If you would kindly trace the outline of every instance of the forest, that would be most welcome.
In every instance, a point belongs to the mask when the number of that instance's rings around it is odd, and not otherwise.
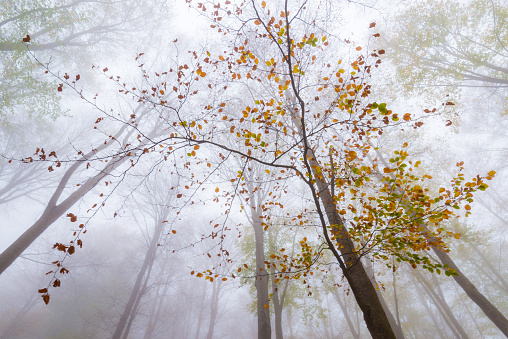
[[[0,11],[0,338],[244,338],[248,339],[345,338],[508,338],[508,267],[503,260],[508,254],[508,3],[501,0],[291,0],[3,0]]]

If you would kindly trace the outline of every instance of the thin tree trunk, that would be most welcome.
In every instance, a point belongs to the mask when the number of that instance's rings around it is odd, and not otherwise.
[[[440,306],[457,331],[460,337],[464,339],[468,339],[468,336],[463,328],[459,322],[453,314],[446,301],[440,292],[439,295],[435,290],[423,276],[416,270],[413,272],[428,292]],[[438,286],[435,287],[438,288]]]
[[[210,315],[210,319],[208,331],[206,338],[209,339],[213,339],[213,335],[215,326],[217,321],[218,307],[219,297],[222,284],[222,280],[218,280],[217,282],[213,283],[212,295],[211,296]]]
[[[155,301],[151,312],[149,318],[147,327],[144,334],[143,339],[149,339],[153,337],[153,332],[160,316],[164,300],[167,294],[167,290],[169,289],[169,283],[164,284],[164,290],[161,296],[160,290],[162,290],[160,284],[157,289]]]
[[[206,296],[206,289],[203,288],[203,295],[201,296],[201,300],[200,304],[199,311],[197,326],[196,330],[195,339],[200,339],[200,334],[201,326],[204,316],[204,303]]]
[[[497,284],[506,292],[504,293],[508,293],[508,283],[491,262],[485,255],[474,243],[472,243],[468,244],[472,247],[475,252],[479,255],[482,260],[484,264],[484,265],[488,267],[492,273],[499,281]],[[477,263],[476,260],[475,263]]]
[[[98,174],[90,178],[64,200],[61,203],[57,204],[71,177],[78,168],[96,154],[116,143],[127,127],[129,125],[124,125],[115,136],[74,162],[64,174],[40,218],[27,230],[6,249],[0,255],[0,275],[40,236],[43,232],[77,202],[82,198],[105,177],[126,161],[130,157],[124,156],[116,160],[110,160]],[[146,137],[143,141],[139,142],[138,147],[142,147],[147,140]],[[126,138],[133,133],[134,130],[128,133]],[[156,128],[151,133],[155,133]]]
[[[34,294],[27,300],[21,310],[17,312],[17,313],[12,319],[8,326],[0,333],[0,338],[12,338],[15,336],[15,332],[19,324],[23,323],[23,319],[26,315],[30,309],[34,307],[40,299]]]
[[[158,243],[164,227],[163,220],[158,220],[158,221],[143,263],[140,269],[129,299],[120,318],[112,338],[115,339],[119,339],[125,331],[127,325],[127,321],[134,309],[134,305],[140,296],[141,286],[144,281],[148,280],[149,276],[145,274],[153,264]]]
[[[70,178],[75,171],[82,163],[81,161],[74,163],[65,173],[44,211],[37,221],[7,248],[0,256],[0,275],[50,226],[79,200],[83,197],[105,177],[126,160],[127,156],[116,161],[112,161],[106,165],[100,173],[89,179],[57,206],[57,203],[67,184]]]
[[[256,277],[255,284],[257,295],[258,328],[258,339],[271,339],[271,326],[269,304],[269,276],[267,273],[265,266],[264,243],[264,233],[261,219],[259,215],[259,211],[255,209],[252,214],[256,248],[255,252],[256,258]],[[261,207],[257,206],[258,209]]]
[[[427,303],[425,296],[421,290],[422,289],[415,287],[415,288],[420,298],[422,304],[426,310],[429,315],[434,326],[439,335],[442,339],[447,339],[440,326],[437,319],[436,320],[435,312],[432,311],[430,307]]]
[[[338,290],[334,287],[331,292],[334,298],[337,302],[339,305],[342,311],[347,323],[352,335],[354,339],[360,339],[360,337],[353,324],[348,312],[346,305],[342,301],[339,294]]]
[[[283,293],[283,297],[279,298],[278,286],[275,282],[275,275],[276,277],[275,269],[273,265],[271,265],[272,296],[273,300],[275,320],[275,329],[276,339],[283,339],[282,322],[282,313],[284,300],[284,296],[289,282],[290,281],[285,279],[285,287]]]
[[[458,275],[453,276],[454,280],[459,284],[466,293],[482,310],[485,314],[501,331],[508,338],[508,319],[478,290],[460,270],[446,252],[434,246],[432,248],[435,253],[443,264],[454,270]],[[425,226],[425,232],[429,232],[428,228]]]

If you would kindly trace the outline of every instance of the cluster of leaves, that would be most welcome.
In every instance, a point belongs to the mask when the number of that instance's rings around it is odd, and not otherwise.
[[[350,151],[341,171],[336,173],[335,187],[340,193],[334,197],[338,206],[342,207],[338,212],[349,220],[349,234],[354,241],[359,254],[372,253],[374,258],[386,260],[389,267],[392,255],[400,262],[408,262],[415,268],[419,265],[431,271],[442,268],[441,264],[433,262],[424,253],[434,246],[448,252],[444,238],[449,237],[459,238],[460,234],[446,231],[446,222],[452,218],[463,216],[459,211],[463,205],[466,218],[471,212],[474,191],[484,191],[488,186],[484,181],[493,179],[496,171],[492,171],[485,177],[478,176],[466,182],[462,171],[463,162],[457,164],[458,174],[451,181],[449,188],[441,187],[433,193],[431,176],[422,172],[419,167],[422,162],[409,160],[405,142],[402,149],[394,152],[394,155],[382,170],[376,161],[370,166],[357,158],[355,151]]]

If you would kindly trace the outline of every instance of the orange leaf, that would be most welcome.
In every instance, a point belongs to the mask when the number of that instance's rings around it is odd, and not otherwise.
[[[219,192],[219,189],[218,186],[215,190],[215,192]]]

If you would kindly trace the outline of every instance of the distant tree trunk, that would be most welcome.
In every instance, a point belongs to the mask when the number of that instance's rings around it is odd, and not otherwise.
[[[464,339],[468,339],[468,336],[463,328],[459,322],[455,317],[453,313],[441,293],[437,293],[436,290],[439,286],[432,287],[426,279],[416,270],[413,271],[415,275],[421,283],[422,285],[433,298],[439,305],[444,312],[446,316],[451,322],[454,325],[450,327],[451,329],[455,328],[456,332],[460,337]]]
[[[392,275],[392,279],[394,297],[395,309],[397,325],[401,332],[403,332],[401,324],[400,315],[399,302],[397,294],[396,281],[395,272],[393,272]]]
[[[217,321],[219,297],[223,281],[222,280],[218,280],[218,281],[212,283],[213,285],[210,306],[210,319],[208,331],[206,338],[209,339],[213,339],[213,335],[215,326]]]
[[[276,273],[275,268],[272,264],[271,268],[272,294],[274,309],[275,321],[275,325],[276,339],[283,339],[282,322],[282,314],[284,303],[285,298],[289,284],[289,279],[284,279],[284,287],[282,292],[279,298],[279,285],[275,283],[275,277]]]
[[[203,289],[203,293],[201,297],[199,309],[198,319],[195,337],[195,339],[200,339],[200,335],[201,325],[203,321],[204,315],[204,304],[206,296],[206,289]]]
[[[447,253],[434,246],[432,248],[435,253],[443,264],[454,270],[458,275],[453,276],[454,280],[459,284],[466,293],[482,310],[485,314],[501,331],[508,338],[508,319],[478,290],[460,270]],[[430,231],[425,227],[426,232]]]
[[[475,244],[471,242],[469,244],[473,249],[480,257],[482,260],[483,265],[489,268],[490,272],[497,278],[497,282],[493,279],[492,279],[500,288],[504,290],[504,292],[508,294],[508,283],[500,273],[494,266],[491,261],[485,255]],[[477,260],[472,260],[475,265],[480,265]],[[492,275],[490,274],[485,274],[490,277]],[[477,267],[481,268],[481,266]]]
[[[447,339],[447,337],[443,332],[440,325],[439,324],[434,312],[427,303],[425,296],[425,295],[421,290],[421,289],[415,286],[415,290],[416,290],[420,298],[422,304],[426,310],[433,323],[434,327],[442,339]],[[432,298],[430,295],[428,296]]]
[[[105,177],[126,160],[127,156],[116,161],[109,162],[100,173],[90,178],[58,205],[57,203],[65,188],[71,176],[83,162],[79,161],[75,162],[65,173],[42,214],[37,221],[7,248],[0,256],[0,275],[50,226],[78,201],[82,198]],[[87,155],[92,156],[92,152]]]
[[[98,174],[88,179],[66,198],[61,203],[57,204],[70,179],[74,173],[81,165],[86,163],[90,158],[114,144],[116,144],[128,125],[124,125],[115,136],[74,162],[67,170],[60,181],[56,189],[39,219],[4,251],[0,256],[0,275],[40,236],[43,232],[77,202],[82,198],[105,177],[126,161],[130,157],[124,156],[118,159],[111,159]],[[145,138],[143,141],[139,142],[138,147],[141,147],[149,140]],[[128,133],[125,139],[134,132],[134,129]],[[157,127],[152,132],[152,134],[156,131]],[[154,136],[149,134],[148,138]],[[145,112],[141,116],[147,113]]]
[[[333,288],[331,292],[335,300],[336,300],[340,307],[345,318],[352,335],[354,339],[360,339],[360,337],[353,324],[350,316],[347,309],[346,304],[342,301],[339,293],[337,288]]]
[[[112,338],[115,339],[121,339],[123,333],[125,338],[128,333],[126,329],[128,318],[135,309],[135,304],[141,296],[143,281],[145,285],[150,276],[146,271],[150,271],[154,261],[158,243],[164,227],[163,218],[157,221],[157,225],[155,229],[143,262],[138,274],[129,299],[120,318]]]
[[[15,332],[19,325],[23,323],[23,318],[25,317],[29,310],[33,308],[40,300],[37,294],[34,294],[26,301],[21,310],[16,313],[9,324],[0,334],[0,338],[15,338]]]
[[[165,283],[163,291],[161,295],[160,291],[162,287],[159,285],[157,289],[156,297],[155,298],[156,302],[154,302],[152,310],[150,314],[148,323],[143,339],[152,339],[154,330],[159,318],[162,311],[162,307],[170,285],[169,283]]]

